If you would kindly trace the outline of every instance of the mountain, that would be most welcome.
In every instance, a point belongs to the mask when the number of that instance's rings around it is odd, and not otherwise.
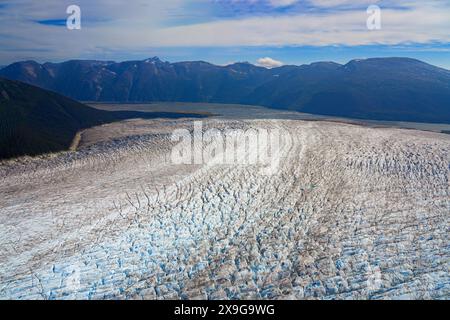
[[[101,124],[132,118],[178,117],[192,116],[196,115],[180,115],[168,113],[113,112],[103,111],[88,107],[78,102],[51,92],[23,83],[0,78],[0,159],[6,159],[24,155],[33,155],[64,150],[69,147],[76,133],[81,129]]]
[[[433,66],[417,60],[406,58],[379,58],[351,61],[344,65],[331,62],[321,62],[299,66],[287,66],[271,69],[264,68],[245,63],[238,63],[226,66],[217,66],[203,61],[168,63],[155,57],[144,61],[112,62],[90,61],[69,61],[57,64],[53,63],[38,64],[32,61],[18,62],[0,70],[0,75],[10,79],[18,80],[57,92],[80,101],[127,102],[171,101],[251,104],[283,109],[287,109],[317,114],[367,119],[450,123],[450,71]]]
[[[247,96],[258,85],[264,83],[268,69],[258,67],[245,63],[240,63],[225,67],[216,66],[203,61],[174,63],[163,62],[156,57],[142,61],[130,61],[118,63],[91,61],[69,61],[57,64],[51,63],[39,64],[33,61],[26,61],[13,64],[0,71],[0,75],[9,79],[21,81],[50,90],[81,101],[107,101],[124,102],[155,101],[208,101],[233,102]]]
[[[276,80],[267,83],[255,90],[250,98],[249,102],[273,107],[284,108],[322,115],[341,116],[365,119],[428,122],[439,122],[450,123],[450,71],[438,68],[416,60],[400,58],[355,60],[343,66],[330,65],[327,71],[325,65],[311,66],[303,71],[290,73],[280,81]]]

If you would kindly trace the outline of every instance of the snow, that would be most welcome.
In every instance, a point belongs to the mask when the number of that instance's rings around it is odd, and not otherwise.
[[[188,128],[193,124],[187,120],[137,120],[102,126],[84,132],[81,150],[32,159],[6,162],[0,165],[1,186],[0,213],[0,299],[273,299],[284,298],[307,299],[444,299],[450,298],[449,191],[450,136],[411,130],[369,128],[337,123],[269,120],[259,121],[221,121],[212,119],[204,122],[204,128],[277,128],[285,131],[279,169],[272,175],[262,174],[259,166],[213,165],[171,165],[170,160],[171,141],[170,132],[176,128]]]

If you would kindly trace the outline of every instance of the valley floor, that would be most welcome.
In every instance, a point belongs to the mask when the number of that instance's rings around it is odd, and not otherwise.
[[[268,128],[283,130],[283,136],[279,167],[269,175],[259,165],[175,165],[170,162],[171,132],[177,128],[192,128],[191,120],[135,120],[107,125],[83,132],[79,151],[0,163],[0,299],[350,299],[450,299],[450,135],[410,130],[365,127],[338,123],[289,120],[266,120],[244,121],[209,119],[202,122],[205,128],[229,129]]]

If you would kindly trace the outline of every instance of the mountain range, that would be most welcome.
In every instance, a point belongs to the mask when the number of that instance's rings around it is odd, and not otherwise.
[[[298,66],[285,66],[269,69],[246,63],[237,63],[226,66],[218,66],[203,61],[168,63],[155,57],[147,60],[122,62],[75,60],[59,63],[46,63],[42,64],[32,61],[14,63],[0,70],[0,76],[41,87],[80,101],[123,102],[142,102],[165,101],[227,103],[258,105],[274,108],[292,110],[315,114],[368,119],[444,123],[450,123],[450,71],[411,58],[376,58],[360,60],[353,60],[346,64],[341,64],[330,62],[321,62]]]

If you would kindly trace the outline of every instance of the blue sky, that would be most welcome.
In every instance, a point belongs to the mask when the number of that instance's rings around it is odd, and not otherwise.
[[[225,64],[242,61],[265,65],[300,64],[318,61],[334,61],[343,63],[356,58],[403,56],[415,58],[450,69],[450,0],[249,0],[43,0],[0,0],[0,66],[19,60],[58,61],[73,59],[125,60],[144,59],[154,56],[170,61],[203,60],[218,64]],[[65,25],[67,7],[73,3],[81,7],[81,30],[68,30]],[[381,8],[381,30],[368,30],[366,23],[368,17],[367,8],[374,3]]]

